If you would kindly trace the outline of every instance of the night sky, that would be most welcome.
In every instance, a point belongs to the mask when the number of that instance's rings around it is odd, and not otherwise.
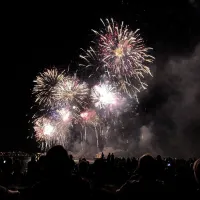
[[[101,25],[100,18],[109,18],[113,17],[117,22],[123,21],[127,24],[134,30],[139,28],[142,36],[146,44],[154,49],[153,54],[156,58],[155,64],[156,68],[155,73],[155,77],[149,88],[150,94],[141,99],[140,112],[144,119],[144,124],[148,121],[144,113],[156,119],[156,113],[166,102],[173,92],[177,93],[161,80],[166,78],[162,74],[162,70],[165,70],[166,64],[171,57],[188,57],[200,43],[200,4],[198,0],[166,1],[151,1],[137,0],[133,1],[123,0],[111,0],[87,1],[66,1],[64,5],[53,5],[24,5],[18,9],[9,10],[12,17],[6,23],[6,31],[4,43],[6,47],[6,55],[8,52],[7,64],[3,69],[1,73],[2,80],[2,118],[0,144],[0,150],[18,150],[31,151],[34,147],[34,142],[26,137],[30,135],[28,120],[31,114],[30,107],[33,101],[31,96],[32,82],[36,75],[46,67],[55,65],[59,67],[66,68],[70,63],[74,71],[79,58],[80,48],[87,48],[93,36],[91,29],[98,29]],[[165,122],[170,125],[169,114],[162,114]],[[200,128],[196,127],[197,131],[200,132]],[[170,76],[168,73],[168,78],[170,82]]]

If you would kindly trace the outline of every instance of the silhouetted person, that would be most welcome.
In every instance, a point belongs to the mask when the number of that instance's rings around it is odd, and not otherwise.
[[[74,169],[75,165],[75,163],[73,159],[73,156],[72,155],[68,156],[70,157],[71,168]]]
[[[43,181],[42,181],[34,186],[32,192],[32,199],[67,199],[72,197],[75,198],[80,196],[81,195],[88,195],[89,191],[89,187],[87,183],[83,181],[80,177],[74,176],[72,176],[71,169],[71,164],[70,159],[67,152],[62,146],[58,145],[53,147],[47,152],[46,159],[46,167],[47,179]]]
[[[133,170],[135,170],[137,168],[138,162],[134,156],[131,161]]]
[[[13,165],[13,170],[12,181],[13,179],[12,183],[16,186],[18,185],[18,186],[23,184],[23,181],[24,177],[22,172],[22,168],[21,164],[19,160],[15,160],[14,164]]]
[[[110,152],[107,157],[107,161],[110,162],[111,156]]]
[[[28,172],[32,173],[35,172],[37,164],[35,157],[36,156],[32,156],[31,159],[32,160],[28,162]]]
[[[102,151],[101,158],[102,159],[104,159],[104,155]]]
[[[164,175],[164,172],[165,166],[163,162],[162,158],[159,154],[156,159],[157,167],[157,174],[158,178],[161,178],[162,179]]]
[[[79,174],[82,178],[87,179],[88,172],[89,166],[87,161],[81,161],[78,166],[79,172]]]
[[[45,172],[46,160],[46,156],[43,155],[41,156],[40,157],[37,164],[38,164],[38,171],[37,180],[40,181],[44,180],[46,175]]]
[[[104,181],[105,177],[105,163],[103,159],[99,159],[95,160],[95,161],[93,165],[93,173],[92,188],[94,189],[99,188],[103,186],[105,179]]]
[[[28,162],[28,167],[27,176],[29,184],[34,184],[36,182],[37,178],[37,172],[38,168],[37,167],[37,163],[34,155],[33,157],[32,155],[31,159],[32,160]]]
[[[154,158],[151,155],[147,154],[145,155],[143,155],[139,160],[137,171],[138,175],[139,175],[137,180],[130,180],[125,183],[117,192],[121,200],[122,199],[128,199],[134,195],[134,193],[143,193],[150,192],[148,193],[164,192],[164,185],[160,182],[156,180],[156,162]]]
[[[114,163],[115,158],[113,152],[111,155],[111,163],[115,164]]]
[[[6,158],[3,163],[2,168],[2,173],[0,179],[0,184],[6,187],[9,187],[11,185],[12,181],[12,174],[13,168],[12,159],[10,158]]]

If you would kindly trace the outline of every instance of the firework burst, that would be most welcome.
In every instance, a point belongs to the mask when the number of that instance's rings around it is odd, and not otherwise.
[[[148,54],[148,52],[151,48],[145,47],[144,43],[141,37],[140,38],[139,30],[133,31],[129,30],[128,26],[124,26],[123,22],[119,25],[111,19],[111,20],[106,19],[105,22],[101,20],[103,24],[104,28],[99,31],[91,30],[96,34],[97,38],[95,42],[96,46],[95,48],[90,48],[89,50],[85,51],[84,55],[79,56],[87,63],[85,65],[81,65],[86,67],[91,66],[94,61],[101,63],[97,65],[96,70],[98,70],[100,65],[103,70],[117,85],[120,91],[127,93],[130,97],[136,90],[138,92],[142,89],[146,89],[147,85],[145,82],[145,75],[152,75],[149,68],[145,65],[148,63],[152,63],[155,58]]]
[[[64,79],[64,75],[63,72],[59,73],[57,69],[53,68],[55,69],[48,69],[44,71],[45,72],[39,74],[39,76],[37,76],[35,81],[34,82],[36,83],[33,89],[33,93],[36,97],[35,102],[44,107],[53,107],[55,106],[54,95],[55,88],[58,83]]]
[[[125,118],[122,114],[131,111],[133,103],[138,104],[137,94],[148,86],[146,83],[146,75],[152,75],[147,65],[153,62],[154,58],[148,53],[151,48],[146,47],[139,33],[139,30],[131,31],[128,26],[124,26],[123,22],[119,25],[111,19],[111,20],[106,19],[105,21],[101,20],[103,24],[103,28],[99,31],[92,30],[96,36],[94,46],[83,52],[80,57],[84,63],[79,65],[84,67],[84,74],[90,74],[89,78],[90,88],[86,82],[82,82],[75,76],[67,76],[64,71],[60,73],[57,69],[48,69],[41,73],[36,77],[35,84],[33,91],[39,110],[33,117],[34,121],[34,127],[36,139],[39,143],[49,147],[55,144],[59,144],[63,145],[68,144],[69,139],[74,129],[81,130],[81,138],[85,137],[85,141],[87,141],[87,132],[92,129],[92,133],[96,134],[97,148],[99,145],[99,139],[108,138],[108,134],[111,134],[121,127],[124,129],[125,122],[120,119]],[[97,85],[97,79],[102,81]],[[133,98],[137,100],[136,103],[133,102]]]
[[[63,79],[63,80],[59,82],[55,88],[54,95],[54,100],[59,102],[64,105],[64,104],[69,105],[72,107],[75,106],[83,106],[83,105],[85,101],[88,97],[89,91],[88,85],[84,82],[82,83],[75,77],[77,76],[71,77],[68,76]]]
[[[115,87],[108,83],[101,83],[103,84],[95,85],[92,89],[91,94],[92,102],[94,103],[95,107],[102,108],[111,107],[116,105],[117,103],[117,95]]]
[[[65,145],[70,135],[69,132],[69,126],[71,125],[70,123],[66,123],[66,121],[57,120],[59,121],[52,120],[44,117],[40,117],[34,121],[34,128],[36,140],[42,145],[44,150],[47,146],[50,147],[55,144]]]
[[[34,125],[34,129],[36,133],[36,137],[37,141],[50,140],[53,138],[53,135],[55,131],[55,128],[52,123],[51,120],[48,119],[43,117],[41,117],[36,120],[35,119]]]
[[[87,110],[81,113],[80,115],[83,123],[86,124],[90,124],[94,126],[98,125],[100,120],[95,110],[94,110],[91,109]]]
[[[145,47],[144,43],[137,30],[134,32],[129,30],[127,26],[124,26],[123,22],[120,26],[111,19],[110,22],[107,18],[105,23],[101,20],[105,28],[101,32],[93,31],[99,36],[98,43],[98,48],[101,59],[103,62],[105,67],[114,74],[117,75],[129,77],[136,76],[140,81],[140,77],[144,77],[144,74],[151,74],[149,68],[143,64],[148,62],[151,63],[154,58],[147,53],[152,48]]]

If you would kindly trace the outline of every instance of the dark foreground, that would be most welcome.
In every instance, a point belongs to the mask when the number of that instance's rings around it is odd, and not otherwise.
[[[109,154],[107,158],[102,157],[94,161],[92,160],[88,161],[84,158],[74,161],[72,156],[68,156],[67,152],[60,146],[57,146],[50,149],[46,156],[42,156],[36,161],[34,157],[28,163],[27,168],[23,161],[17,160],[12,160],[8,157],[1,159],[0,166],[0,199],[43,199],[66,199],[71,197],[76,198],[76,197],[102,199],[102,198],[117,199],[130,199],[132,195],[139,192],[141,195],[145,193],[170,192],[182,193],[184,192],[199,195],[200,167],[200,160],[193,159],[185,160],[168,158],[163,160],[159,155],[156,159],[149,155],[143,155],[140,159],[132,158],[118,158]]]

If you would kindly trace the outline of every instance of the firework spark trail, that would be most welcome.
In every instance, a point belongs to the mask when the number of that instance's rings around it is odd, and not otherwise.
[[[99,138],[97,128],[97,126],[94,126],[96,136],[97,148],[99,148]]]
[[[91,46],[88,50],[80,49],[83,51],[83,55],[80,55],[79,57],[87,62],[85,63],[87,64],[79,64],[79,66],[82,66],[86,68],[91,67],[92,67],[97,64],[98,59],[97,55],[98,56],[95,51]],[[94,61],[94,63],[92,62],[90,61]],[[96,72],[98,69],[97,67]]]
[[[87,126],[89,126],[93,128],[95,132],[97,143],[97,148],[98,146],[98,137],[97,126],[101,126],[100,124],[100,120],[98,116],[97,117],[97,113],[93,110],[89,110],[91,109],[87,110],[81,113],[80,115],[82,119],[82,123],[81,123],[84,129],[85,139],[86,141],[87,135]]]
[[[58,101],[59,102],[63,105],[65,104],[67,105],[71,105],[72,107],[78,105],[78,106],[82,106],[85,100],[87,100],[89,92],[89,90],[88,86],[85,82],[81,83],[76,77],[77,76],[71,77],[67,76],[58,83],[54,89],[54,101]]]
[[[39,76],[37,76],[35,81],[35,85],[33,89],[33,93],[35,96],[36,97],[35,102],[42,106],[46,108],[51,108],[55,106],[54,95],[54,89],[58,83],[64,79],[64,71],[60,73],[59,74],[58,70],[55,68],[51,69],[48,69],[44,71],[45,72],[39,74]]]

